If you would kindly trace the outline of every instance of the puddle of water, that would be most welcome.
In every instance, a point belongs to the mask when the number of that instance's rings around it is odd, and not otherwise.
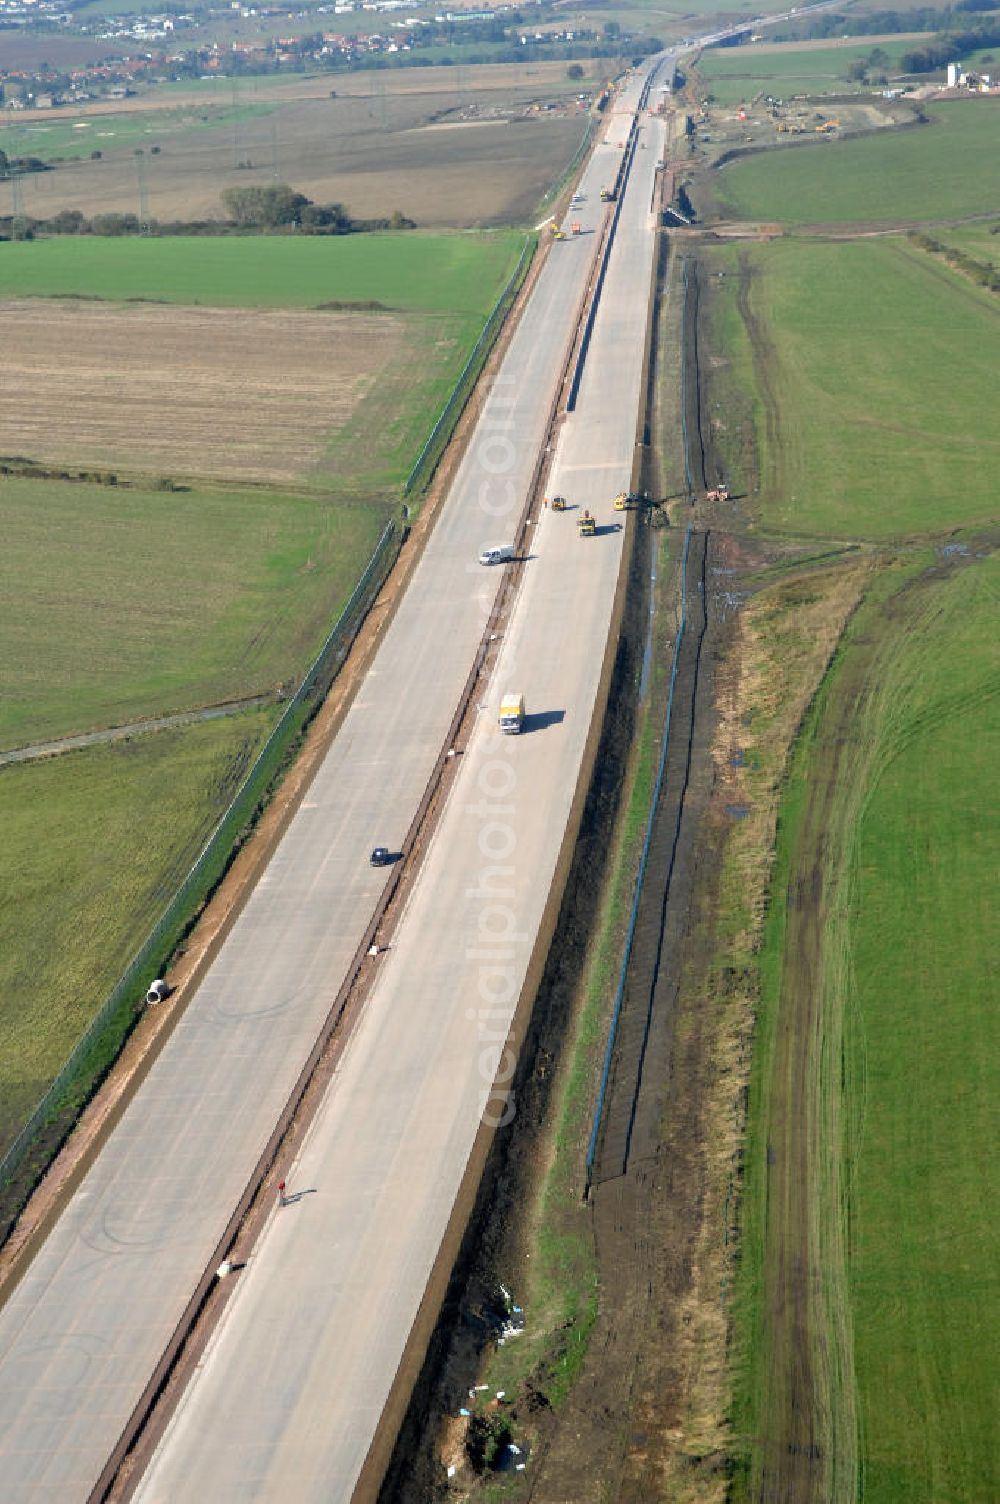
[[[513,1473],[524,1470],[528,1459],[529,1449],[516,1443],[509,1443],[503,1450],[497,1459],[495,1470],[500,1473],[505,1474]]]
[[[730,765],[735,768],[741,768],[748,765],[746,755],[743,749],[738,749],[730,756]]]
[[[751,811],[751,806],[740,804],[729,804],[725,806],[726,813],[734,819],[744,819]]]

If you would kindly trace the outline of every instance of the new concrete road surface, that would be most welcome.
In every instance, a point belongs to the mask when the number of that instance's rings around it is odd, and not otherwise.
[[[398,844],[409,827],[450,724],[499,584],[500,571],[479,568],[475,558],[485,542],[510,540],[543,437],[545,422],[599,237],[591,232],[553,247],[405,598],[338,737],[251,899],[152,1069],[88,1174],[0,1313],[0,1494],[6,1504],[74,1504],[88,1498],[209,1261],[308,1055],[374,911],[386,875],[367,864],[372,846]],[[433,1181],[436,1140],[421,1144],[398,1114],[407,1100],[401,1087],[424,1073],[439,1125],[454,1135],[448,1170],[440,1175],[442,1211],[476,1113],[480,1080],[454,1080],[454,1098],[441,1090],[443,1059],[429,1049],[453,1005],[444,998],[424,1016],[428,989],[443,984],[449,941],[423,976],[412,975],[392,1006],[401,1032],[384,1034],[384,992],[351,1052],[353,1073],[382,1035],[390,1048],[391,1072],[378,1060],[361,1097],[349,1111],[350,1200],[382,1219],[379,1171],[363,1172],[394,1141],[412,1145]],[[570,641],[592,615],[588,670],[596,665],[620,540],[608,535],[552,589],[582,595],[552,630]],[[524,769],[557,744],[571,757],[589,716],[589,689],[570,680],[557,690],[525,678],[538,707],[566,710],[566,725],[518,744]],[[388,1296],[395,1279],[383,1266],[369,1339],[380,1364],[349,1385],[356,1399],[368,1392],[367,1417],[377,1412],[393,1345],[404,1339],[409,1320]],[[607,144],[598,145],[581,185],[587,201],[573,215],[593,232],[604,219],[598,191],[617,169],[625,127],[612,116]],[[631,224],[614,259],[637,267],[622,310],[644,309],[649,237]],[[624,432],[634,420],[634,394],[623,374],[609,372],[601,400],[589,402],[596,444],[601,406],[620,412]],[[278,1480],[278,1442],[254,1454],[272,1497],[295,1498]],[[595,471],[588,499],[604,499],[628,468]],[[364,1443],[352,1425],[336,1470],[345,1481]],[[429,1223],[426,1245],[414,1246],[411,1278],[400,1289],[417,1288],[432,1240]],[[561,534],[544,544],[553,555],[576,543],[571,513]],[[280,1401],[294,1421],[297,1390],[291,1382]],[[324,1220],[332,1206],[329,1176],[322,1177]],[[310,1256],[317,1272],[328,1257],[326,1241]],[[600,465],[621,458],[601,445],[594,450]],[[410,1009],[428,1038],[412,1039]],[[555,850],[556,826],[547,816],[544,828]],[[192,1481],[180,1493],[209,1499]],[[222,1437],[204,1445],[206,1463]],[[233,1481],[228,1497],[247,1497]],[[656,151],[641,153],[650,172]],[[545,888],[541,865],[533,889]]]
[[[495,1123],[517,1107],[490,1092],[496,1076],[509,1081],[513,1062],[502,1052],[551,885],[591,723],[623,550],[623,514],[613,512],[613,496],[630,485],[655,234],[650,209],[654,172],[663,144],[663,124],[645,115],[576,408],[562,428],[550,488],[598,517],[598,536],[577,538],[577,511],[542,512],[511,625],[433,841],[376,983],[288,1181],[290,1190],[309,1193],[273,1214],[136,1493],[142,1504],[244,1504],[249,1501],[331,1504],[352,1498],[444,1236],[485,1110]],[[498,700],[509,690],[526,695],[526,733],[504,737],[497,727]]]

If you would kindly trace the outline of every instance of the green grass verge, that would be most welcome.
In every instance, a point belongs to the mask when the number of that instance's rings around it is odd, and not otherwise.
[[[0,748],[263,693],[293,679],[317,651],[386,523],[386,509],[264,491],[155,493],[56,482],[0,481],[6,544],[0,554],[0,595],[4,603],[4,693],[0,715]]]
[[[5,245],[0,260],[0,296],[71,296],[117,300],[138,299],[218,306],[311,307],[326,302],[378,301],[395,308],[473,316],[481,323],[506,284],[523,244],[523,234],[515,231],[436,234],[417,232],[383,233],[333,237],[295,235],[145,238],[59,237]]]
[[[931,105],[926,111],[931,124],[898,131],[885,130],[869,137],[782,149],[778,160],[769,152],[730,163],[713,176],[713,186],[725,216],[793,225],[843,223],[887,224],[927,222],[983,212],[1000,202],[1000,101],[985,98]]]
[[[875,541],[974,524],[995,515],[995,490],[991,477],[1000,454],[995,418],[996,356],[989,330],[996,325],[996,300],[902,240],[816,243],[789,240],[712,252],[707,268],[725,275],[710,279],[712,342],[726,357],[718,375],[719,443],[738,475],[748,399],[759,452],[760,492],[745,503],[765,525],[788,531]],[[750,310],[750,330],[740,317],[741,299]]]
[[[266,709],[94,748],[38,763],[6,768],[0,774],[0,824],[4,831],[7,898],[0,911],[0,1147],[5,1146],[59,1069],[159,914],[232,797],[237,784],[277,718],[277,709]]]

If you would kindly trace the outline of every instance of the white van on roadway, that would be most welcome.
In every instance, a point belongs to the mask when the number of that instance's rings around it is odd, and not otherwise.
[[[493,565],[508,562],[514,559],[515,553],[513,544],[504,544],[502,545],[490,545],[483,548],[479,555],[479,561],[481,565]]]

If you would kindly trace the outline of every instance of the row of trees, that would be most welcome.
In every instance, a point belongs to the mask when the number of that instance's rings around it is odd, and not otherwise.
[[[887,72],[891,60],[881,47],[873,47],[867,57],[855,59],[848,65],[845,77],[852,82],[874,82],[881,85],[887,82]]]
[[[901,58],[901,66],[905,72],[915,73],[936,71],[975,51],[1000,45],[1000,19],[991,21],[985,21],[973,29],[939,35],[930,43],[925,46],[903,54]]]
[[[1000,292],[1000,271],[991,262],[981,262],[957,248],[943,244],[930,236],[919,232],[911,232],[908,238],[927,252],[940,256],[948,263],[978,285],[984,287],[993,292]],[[997,233],[1000,226],[992,228],[991,233]]]
[[[978,29],[979,22],[970,22],[970,16],[985,18],[1000,10],[1000,0],[958,0],[951,6],[924,6],[902,10],[889,9],[859,13],[843,11],[828,11],[818,15],[793,18],[785,26],[775,27],[769,34],[774,41],[839,38],[846,34],[857,35],[893,34],[903,32],[922,32],[950,34],[972,28]]]
[[[14,173],[26,173],[43,172],[48,170],[49,164],[34,156],[11,157],[0,148],[0,179],[8,178]]]
[[[88,218],[78,209],[66,209],[48,219],[20,218],[16,227],[9,218],[0,220],[0,238],[34,238],[38,235],[87,235],[110,237],[144,234],[155,236],[190,235],[219,235],[249,233],[293,233],[339,235],[369,231],[414,229],[415,223],[397,210],[388,218],[354,219],[342,204],[319,205],[284,183],[228,189],[222,196],[227,219],[162,222],[153,219],[143,222],[133,213],[103,213]]]
[[[343,204],[318,205],[286,184],[272,184],[230,188],[223,193],[222,201],[230,222],[240,228],[262,231],[278,231],[294,228],[308,233],[345,234],[374,229],[400,230],[414,228],[414,222],[397,210],[387,219],[361,220],[353,218]]]

